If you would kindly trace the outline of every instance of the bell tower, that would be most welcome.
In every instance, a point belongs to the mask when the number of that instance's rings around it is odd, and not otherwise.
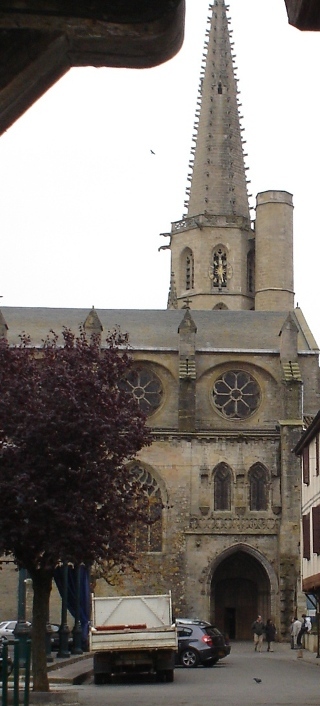
[[[190,184],[187,188],[185,206],[187,210],[182,220],[172,224],[170,247],[171,251],[171,284],[167,308],[181,308],[187,295],[191,299],[191,309],[203,309],[224,308],[237,310],[254,308],[253,281],[249,274],[253,255],[254,234],[251,229],[241,125],[240,120],[237,82],[235,74],[232,34],[224,0],[214,0],[208,20],[200,79],[188,177]]]

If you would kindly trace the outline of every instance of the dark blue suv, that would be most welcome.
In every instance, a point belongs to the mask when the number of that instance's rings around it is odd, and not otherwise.
[[[228,642],[219,630],[208,622],[194,619],[184,619],[180,618],[176,620],[178,636],[178,644],[177,663],[187,668],[194,668],[199,665],[208,666],[212,666],[230,653],[231,648]]]

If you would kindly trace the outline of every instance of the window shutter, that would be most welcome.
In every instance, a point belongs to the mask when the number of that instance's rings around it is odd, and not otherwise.
[[[310,480],[309,465],[309,447],[304,447],[302,456],[303,462],[303,482],[308,485],[309,485]]]
[[[303,515],[302,518],[303,542],[303,558],[310,560],[310,512],[308,515]]]
[[[312,525],[313,543],[313,552],[320,555],[320,505],[312,508],[312,519],[313,527]]]

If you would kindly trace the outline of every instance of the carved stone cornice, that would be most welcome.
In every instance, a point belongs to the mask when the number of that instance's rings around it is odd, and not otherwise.
[[[192,432],[180,431],[176,429],[152,428],[151,432],[155,440],[166,440],[179,441],[184,440],[191,441],[195,440],[201,443],[211,443],[213,440],[218,442],[227,438],[229,442],[239,443],[256,442],[263,440],[278,442],[280,437],[279,430],[263,429],[241,430],[220,429],[221,430],[197,430]]]
[[[250,231],[251,229],[250,221],[246,218],[241,216],[232,216],[202,214],[198,216],[187,217],[172,223],[172,234],[199,228],[200,230],[205,227],[221,227],[225,228],[227,227],[238,228]]]
[[[186,530],[186,534],[207,534],[220,535],[224,534],[228,535],[241,534],[263,534],[278,535],[280,523],[278,518],[268,517],[220,517],[214,517],[206,518],[194,516],[190,518],[190,527]]]

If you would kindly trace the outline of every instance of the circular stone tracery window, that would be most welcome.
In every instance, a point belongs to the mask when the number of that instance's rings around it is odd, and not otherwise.
[[[252,415],[259,405],[261,397],[259,385],[251,375],[244,371],[227,371],[215,382],[213,390],[213,403],[216,408],[225,418],[232,419],[245,419]]]
[[[163,394],[163,388],[160,379],[150,370],[146,368],[134,368],[128,375],[123,383],[123,387],[134,396],[138,403],[140,408],[145,414],[150,415],[160,406]]]

